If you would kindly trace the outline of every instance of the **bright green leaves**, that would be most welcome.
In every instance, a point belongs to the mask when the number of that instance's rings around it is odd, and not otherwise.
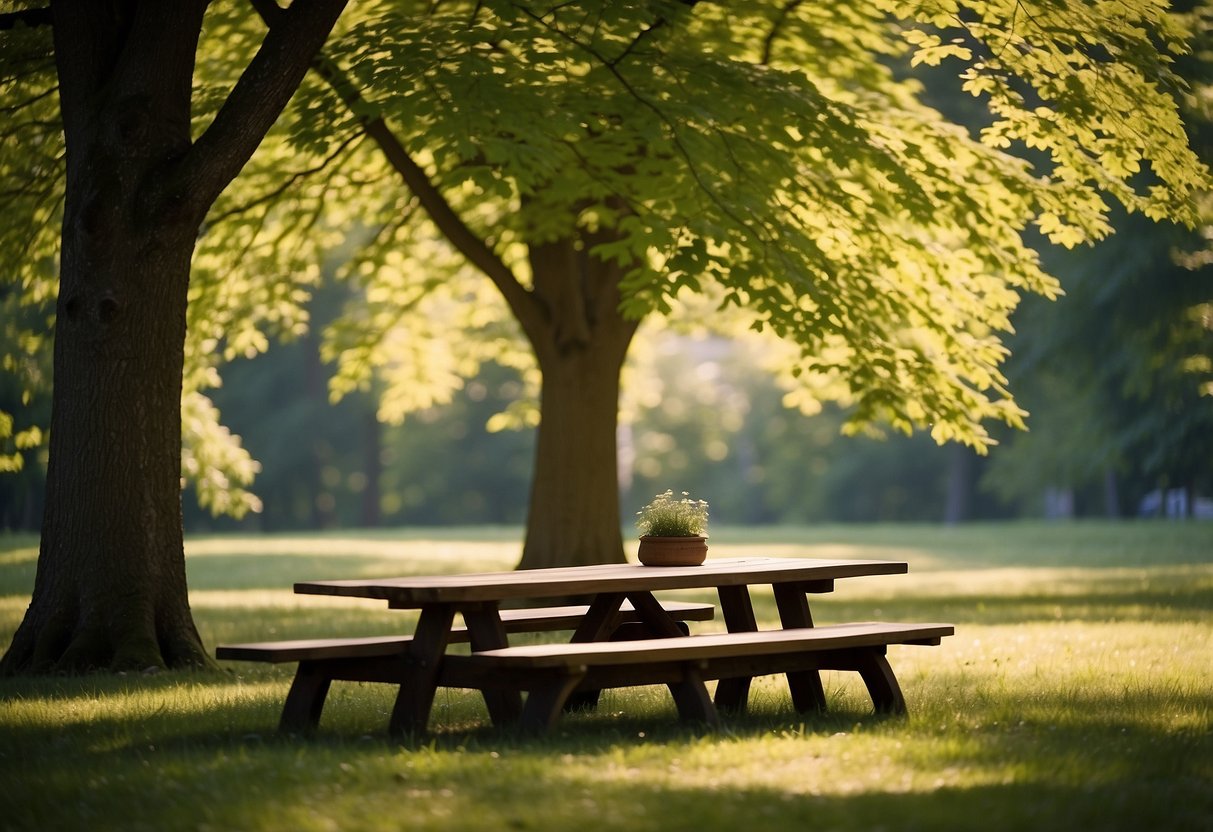
[[[44,444],[50,385],[53,308],[57,293],[57,257],[64,185],[63,138],[58,116],[58,95],[49,28],[19,26],[0,35],[0,139],[0,264],[0,407],[13,407],[13,414],[0,410],[0,472],[21,471],[31,451]]]
[[[36,425],[14,433],[14,419],[12,414],[0,411],[0,473],[21,471],[24,467],[25,457],[24,452],[40,447],[44,441],[43,431]]]
[[[985,99],[995,120],[983,130],[983,140],[994,148],[1045,154],[1033,159],[1046,178],[1041,184],[1038,226],[1053,242],[1068,246],[1099,239],[1110,232],[1104,195],[1152,218],[1194,224],[1193,195],[1210,186],[1209,170],[1189,147],[1174,96],[1185,84],[1175,73],[1172,56],[1189,51],[1187,21],[1158,2],[1023,2],[996,0],[947,4],[945,12],[935,3],[889,3],[889,10],[920,27],[907,30],[904,37],[919,49],[914,59],[933,64],[947,56],[971,62],[961,73],[965,91]]]
[[[335,400],[355,390],[374,390],[379,398],[379,419],[397,424],[413,413],[448,403],[485,361],[493,360],[510,367],[530,364],[503,302],[488,282],[468,268],[425,222],[399,229],[398,235],[356,252],[346,268],[352,291],[343,315],[324,330],[321,357],[335,365],[336,372],[330,383],[330,396]]]
[[[220,423],[218,411],[210,399],[198,392],[188,392],[183,396],[181,405],[183,442],[182,461],[183,486],[187,481],[194,485],[200,506],[209,509],[214,516],[225,515],[240,518],[250,511],[261,511],[260,499],[247,490],[261,467],[241,445],[241,440]]]
[[[929,33],[916,29],[911,29],[905,35],[907,42],[915,47],[911,61],[911,67],[921,64],[929,66],[937,66],[944,60],[948,58],[955,58],[965,61],[972,59],[972,50],[964,45],[965,41],[959,37],[945,43],[939,35]]]
[[[1022,237],[1031,226],[1067,247],[1108,234],[1108,199],[1157,216],[1187,219],[1192,189],[1206,181],[1175,116],[1168,53],[1183,50],[1184,29],[1157,5],[981,2],[696,5],[692,11],[585,1],[548,7],[492,2],[395,11],[354,26],[335,49],[469,224],[499,251],[610,230],[591,252],[628,269],[621,283],[625,315],[672,314],[679,295],[707,291],[749,316],[751,325],[797,345],[790,370],[807,401],[823,395],[851,403],[856,426],[879,421],[985,447],[984,419],[1023,424],[998,369],[1006,354],[1000,340],[1022,290],[1051,295],[1057,290]],[[962,64],[964,90],[988,102],[991,118],[978,141],[919,102],[920,84],[898,78],[888,67],[903,55],[911,65]]]

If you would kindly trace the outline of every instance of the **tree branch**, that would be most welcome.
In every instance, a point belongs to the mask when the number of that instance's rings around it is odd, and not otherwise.
[[[546,316],[542,305],[518,280],[513,272],[475,231],[467,225],[433,183],[425,170],[417,164],[381,116],[368,114],[369,106],[350,78],[334,62],[319,53],[311,66],[356,117],[365,134],[375,142],[438,229],[461,254],[492,281],[533,343],[540,333],[539,326]],[[278,24],[274,19],[272,0],[249,0],[272,31]]]
[[[217,224],[235,216],[246,213],[256,207],[274,202],[298,182],[314,174],[324,171],[356,141],[365,137],[357,133],[351,133],[327,156],[316,165],[293,172],[290,176],[276,187],[254,199],[228,209],[210,219],[209,222]]]
[[[0,107],[0,113],[14,114],[20,110],[33,105],[51,96],[57,94],[58,90],[57,86],[53,86],[42,92],[31,96],[10,106]],[[55,121],[55,127],[60,126],[60,121]]]
[[[766,65],[770,63],[774,43],[778,37],[784,23],[794,10],[802,4],[802,0],[788,0],[779,11],[770,31],[765,38],[760,63]]]
[[[513,3],[515,9],[530,18],[557,37],[570,43],[588,54],[606,69],[632,98],[655,115],[668,129],[675,148],[687,164],[687,169],[695,184],[722,213],[731,220],[745,233],[753,234],[764,246],[773,244],[774,240],[764,239],[761,226],[748,223],[732,209],[704,179],[695,163],[694,158],[682,140],[678,125],[658,104],[643,95],[623,74],[620,68],[590,44],[580,41],[544,19],[523,4]],[[695,0],[682,0],[684,5],[693,6]],[[719,134],[719,127],[713,127],[715,131]]]
[[[208,207],[245,165],[296,90],[312,59],[319,51],[348,0],[308,0],[294,3],[284,10],[271,1],[266,4],[274,21],[261,46],[212,122],[182,161],[179,171],[177,195],[202,208]]]
[[[641,30],[625,48],[609,62],[610,66],[614,67],[627,58],[639,45],[656,31],[669,23],[668,19],[659,15],[650,25]],[[681,4],[692,10],[699,0],[680,0]]]

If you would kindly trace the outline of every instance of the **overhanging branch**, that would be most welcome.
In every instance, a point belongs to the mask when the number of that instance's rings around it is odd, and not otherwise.
[[[543,307],[485,241],[466,224],[431,180],[428,174],[410,155],[399,139],[381,116],[367,114],[372,110],[347,74],[334,62],[322,54],[317,54],[311,67],[330,87],[355,116],[364,133],[377,144],[387,160],[413,194],[444,237],[472,264],[492,281],[529,337],[534,341],[539,333],[538,327],[544,317]],[[280,11],[271,0],[249,0],[268,27],[273,28]]]
[[[687,169],[696,186],[718,209],[744,232],[752,235],[766,246],[774,245],[774,239],[766,239],[760,224],[747,222],[733,210],[705,180],[697,167],[693,156],[682,139],[678,124],[654,101],[643,95],[623,74],[616,61],[607,58],[600,51],[590,44],[579,40],[524,5],[515,3],[513,7],[556,37],[569,43],[589,55],[609,72],[629,96],[655,115],[669,131],[671,139],[679,154],[687,164]],[[695,0],[680,0],[689,7],[695,6]],[[714,125],[713,130],[720,136],[720,128]],[[654,31],[656,27],[650,27],[649,32]]]
[[[792,13],[802,4],[802,0],[789,0],[779,11],[773,23],[771,29],[765,38],[760,63],[765,65],[770,63],[775,42],[781,33],[784,24]]]
[[[181,194],[188,194],[194,205],[209,206],[244,166],[294,93],[313,56],[317,54],[348,0],[311,0],[280,8],[272,0],[268,4],[276,21],[212,122],[195,143],[181,165],[179,185]]]

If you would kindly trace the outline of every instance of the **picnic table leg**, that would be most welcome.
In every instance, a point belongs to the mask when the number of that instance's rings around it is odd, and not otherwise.
[[[907,713],[907,706],[898,682],[888,661],[883,648],[862,651],[856,659],[855,664],[871,696],[875,710],[879,713],[885,713],[903,715]]]
[[[649,633],[654,637],[678,637],[685,634],[683,630],[669,613],[654,596],[651,592],[633,592],[627,594],[627,598],[636,610]]]
[[[754,632],[758,629],[750,595],[746,586],[720,586],[717,591],[727,630],[731,632]],[[745,710],[752,679],[748,677],[721,679],[717,685],[715,696],[715,704],[717,708],[740,712]]]
[[[394,736],[409,734],[423,734],[426,729],[436,690],[441,661],[450,638],[455,609],[451,603],[425,606],[421,611],[415,632],[405,656],[407,666],[404,681],[400,686],[389,724],[389,732]]]
[[[580,668],[575,671],[555,674],[544,684],[538,685],[529,692],[522,713],[520,724],[522,730],[533,733],[540,733],[550,730],[558,721],[562,710],[566,709],[566,704],[571,693],[585,676],[585,668]]]
[[[624,593],[603,593],[594,597],[586,613],[571,639],[572,643],[585,643],[606,640],[615,627],[616,618],[625,597]],[[567,711],[582,709],[591,710],[595,708],[600,698],[601,690],[585,690],[569,694],[562,702],[563,709]]]
[[[626,596],[622,593],[603,593],[595,596],[572,637],[571,641],[575,643],[584,643],[605,640],[615,625],[615,619]]]
[[[700,721],[716,727],[719,723],[718,714],[709,697],[702,679],[695,668],[687,668],[682,681],[668,685],[682,719],[686,721]],[[658,638],[680,637],[687,633],[650,592],[627,593],[627,598],[640,615],[647,637]]]
[[[708,693],[699,668],[687,665],[684,669],[683,680],[669,685],[681,720],[688,722],[702,722],[713,728],[719,727],[720,723],[718,712]]]
[[[773,590],[782,625],[784,629],[814,627],[806,595],[809,590],[804,584],[774,584]],[[815,670],[788,672],[787,679],[794,706],[798,712],[823,711],[827,707],[819,671]]]
[[[328,674],[317,671],[315,665],[308,661],[300,661],[295,675],[285,701],[279,724],[279,731],[283,733],[299,733],[313,731],[318,725],[323,707],[331,684],[331,679]]]
[[[508,646],[508,639],[496,604],[488,603],[472,607],[462,607],[461,611],[468,631],[471,650],[476,651],[495,649]],[[500,725],[511,723],[518,719],[522,711],[521,695],[517,691],[504,689],[485,689],[482,693],[493,724]]]

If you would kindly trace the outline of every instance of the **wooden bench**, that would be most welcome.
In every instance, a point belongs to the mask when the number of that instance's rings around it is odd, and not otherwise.
[[[217,659],[276,663],[299,662],[298,667],[281,714],[279,730],[286,732],[308,731],[317,727],[332,680],[401,683],[407,668],[405,656],[412,637],[388,636],[292,640],[222,645],[216,648]],[[507,633],[536,632],[576,629],[589,607],[582,605],[533,608],[500,610],[500,617]],[[712,620],[715,610],[712,604],[673,601],[662,601],[662,606],[686,633],[688,621]],[[614,619],[614,638],[643,639],[647,634],[639,615],[630,603],[625,603]],[[468,642],[470,637],[467,627],[453,627],[450,642]]]
[[[788,673],[790,682],[796,674],[828,670],[859,671],[878,712],[905,714],[905,700],[885,654],[889,644],[939,644],[943,637],[954,634],[953,625],[867,622],[805,628],[697,635],[648,640],[526,645],[479,652],[465,657],[447,657],[441,676],[441,685],[479,689],[505,688],[529,692],[520,719],[523,729],[541,731],[553,727],[570,696],[577,692],[636,685],[665,684],[670,687],[681,718],[717,726],[720,718],[703,682],[707,679],[725,679]],[[802,711],[824,707],[824,697],[816,680],[817,695],[792,694],[795,707]]]

